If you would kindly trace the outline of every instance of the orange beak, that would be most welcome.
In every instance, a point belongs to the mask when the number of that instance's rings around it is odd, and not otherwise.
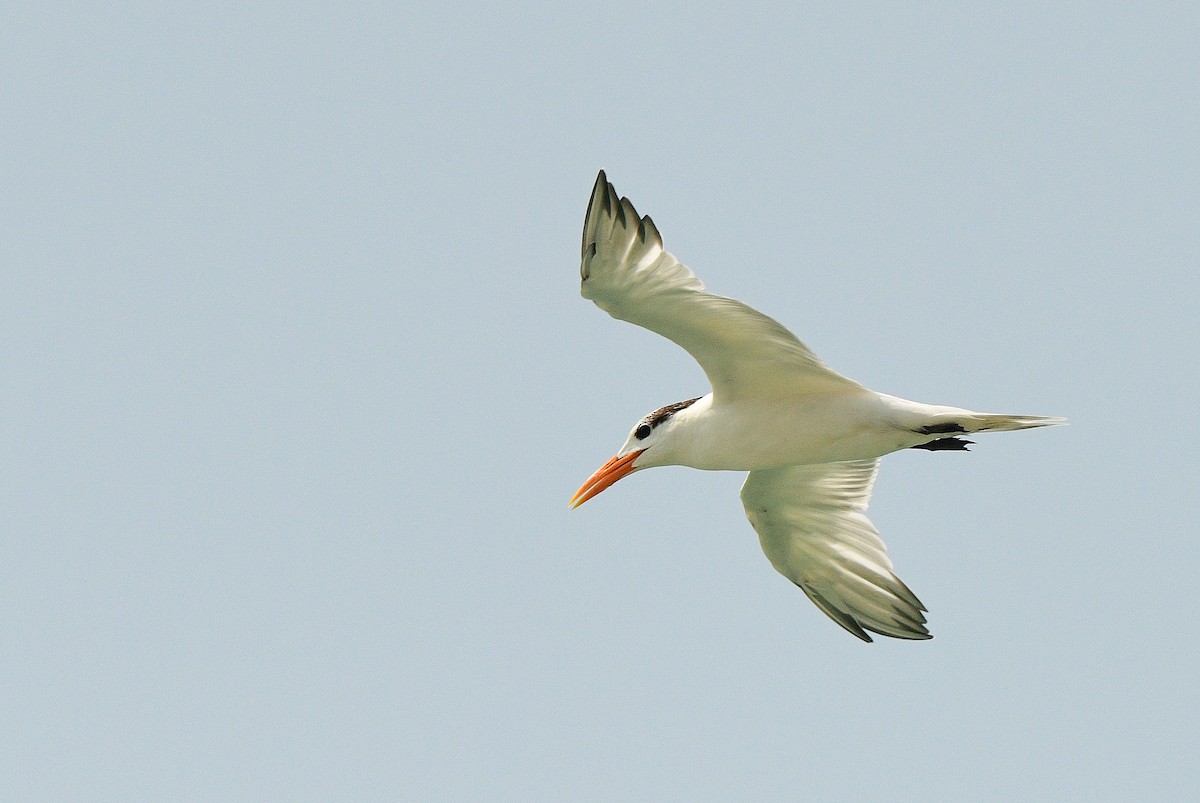
[[[638,450],[621,457],[613,457],[588,478],[577,491],[570,501],[570,507],[575,508],[587,501],[635,470],[633,464],[636,459],[644,450]]]

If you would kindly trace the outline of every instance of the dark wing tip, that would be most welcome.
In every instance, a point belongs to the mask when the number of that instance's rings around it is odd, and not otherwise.
[[[794,584],[802,590],[817,607],[846,631],[865,642],[872,643],[872,639],[856,619],[833,605],[814,589],[794,580]]]
[[[662,249],[663,245],[661,236],[656,227],[653,221],[649,215],[642,216],[638,224],[638,233],[640,240],[643,244],[649,243]]]
[[[611,199],[615,192],[607,180],[605,171],[601,169],[598,174],[589,201],[585,217],[583,233],[583,240],[581,244],[581,257],[586,258],[586,254],[589,244],[588,239],[589,231],[594,231],[593,213],[602,211],[610,214],[611,206]]]
[[[589,201],[584,223],[581,244],[581,258],[584,262],[595,253],[598,232],[605,236],[617,227],[621,228],[622,236],[635,236],[641,244],[659,248],[663,247],[662,237],[650,216],[640,216],[632,202],[627,198],[618,195],[613,184],[609,182],[605,171],[601,169],[598,173]],[[585,265],[580,270],[584,280],[588,279],[588,271]],[[636,228],[632,233],[626,234],[632,227]],[[627,248],[633,243],[626,243]]]
[[[924,626],[920,625],[914,626],[907,622],[899,619],[893,619],[894,623],[901,632],[885,632],[868,624],[860,623],[862,627],[875,633],[892,638],[907,640],[927,640],[933,637]]]
[[[604,195],[604,208],[607,213],[612,214],[613,208],[620,210],[620,201],[614,186],[610,183],[607,183]]]
[[[661,249],[663,245],[662,237],[652,219],[648,214],[642,217],[639,230],[644,233],[643,241],[651,241]]]
[[[918,613],[916,618],[900,609],[896,609],[900,616],[892,618],[896,628],[890,633],[861,620],[852,614],[835,607],[827,599],[814,589],[793,580],[794,584],[803,590],[822,612],[848,632],[865,642],[872,644],[873,640],[867,631],[886,637],[909,640],[927,640],[933,638],[925,626],[924,617]],[[922,611],[926,610],[918,602],[918,606]]]

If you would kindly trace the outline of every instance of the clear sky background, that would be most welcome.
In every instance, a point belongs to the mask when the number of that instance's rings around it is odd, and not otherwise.
[[[1194,4],[835,4],[827,11],[776,4],[633,3],[452,5],[406,4],[25,4],[7,9],[0,35],[2,557],[0,566],[0,797],[9,800],[1195,800],[1200,793],[1197,616],[1200,194],[1200,16]],[[787,324],[834,368],[884,393],[996,412],[1069,416],[1069,428],[981,437],[971,454],[908,452],[885,458],[871,509],[901,575],[929,607],[933,641],[860,643],[827,619],[764,559],[737,497],[743,475],[670,468],[640,473],[574,512],[566,500],[648,410],[708,391],[701,370],[673,344],[607,316],[578,296],[579,233],[592,182],[601,166],[713,291],[744,299]]]

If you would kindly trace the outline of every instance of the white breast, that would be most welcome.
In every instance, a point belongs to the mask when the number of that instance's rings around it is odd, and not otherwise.
[[[911,434],[898,427],[889,404],[878,394],[862,389],[829,393],[816,393],[779,399],[742,399],[726,404],[714,404],[710,394],[674,417],[670,441],[662,444],[652,462],[656,465],[678,464],[706,470],[752,470],[802,464],[868,459],[911,445]]]

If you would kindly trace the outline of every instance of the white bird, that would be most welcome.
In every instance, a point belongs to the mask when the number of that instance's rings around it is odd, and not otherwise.
[[[620,198],[601,170],[588,205],[582,236],[581,294],[615,318],[639,325],[672,340],[696,358],[713,387],[708,395],[664,406],[640,419],[617,454],[585,481],[570,502],[574,509],[635,470],[677,464],[701,469],[750,471],[740,494],[745,511],[771,564],[838,624],[865,642],[872,640],[866,631],[902,639],[928,639],[924,606],[894,572],[883,542],[865,513],[881,455],[902,449],[966,450],[963,434],[1025,429],[1066,423],[1063,418],[990,414],[914,402],[870,390],[828,368],[783,325],[735,299],[709,294],[694,273],[663,248],[661,237],[649,215],[641,218],[628,198]]]

